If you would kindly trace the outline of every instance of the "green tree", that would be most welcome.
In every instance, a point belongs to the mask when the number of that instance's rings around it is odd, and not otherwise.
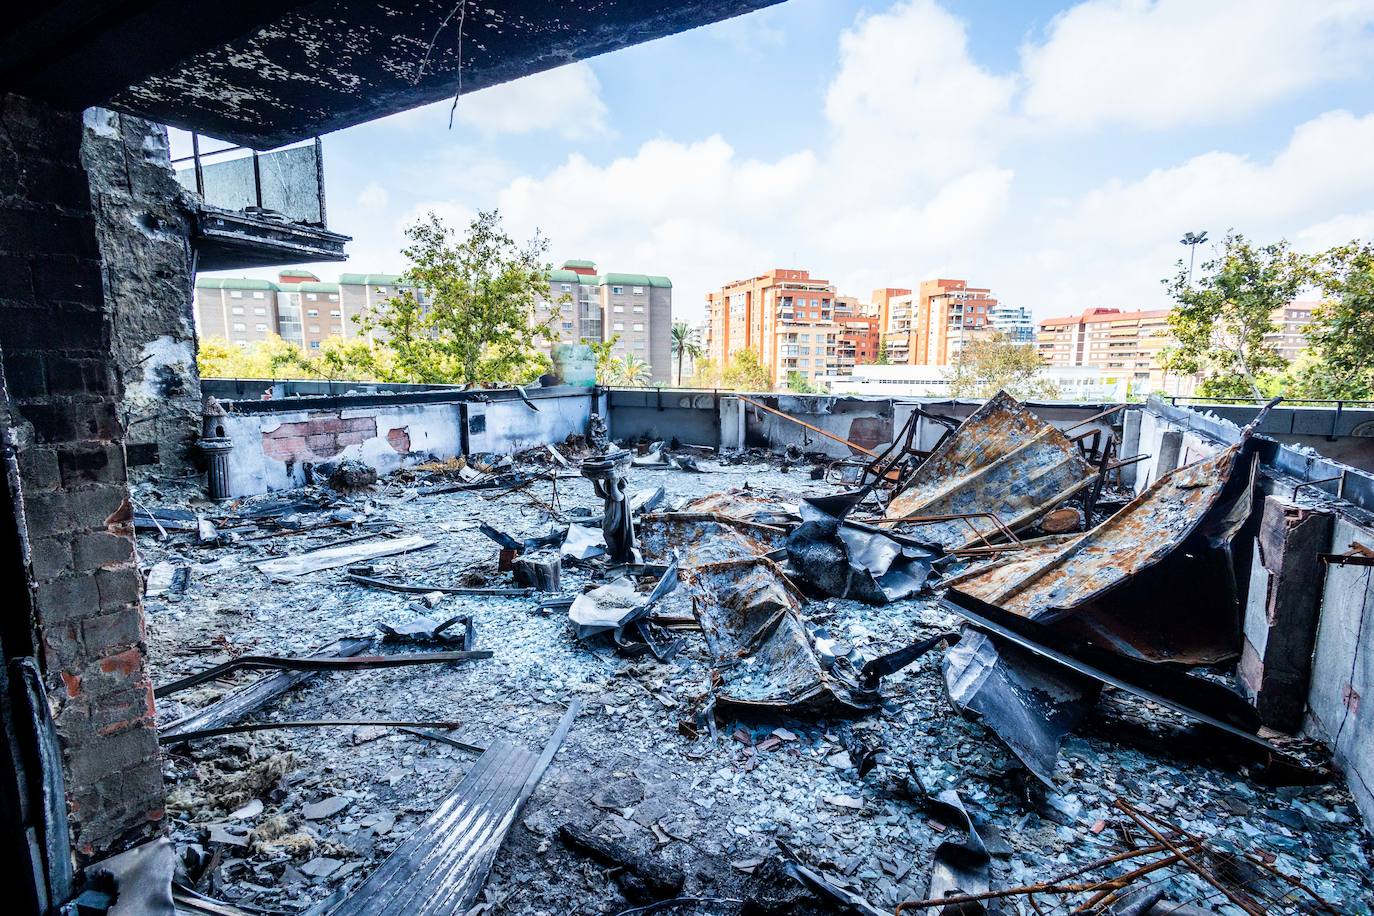
[[[596,360],[596,376],[597,384],[605,386],[615,384],[619,369],[617,360],[613,352],[614,348],[621,338],[621,334],[614,334],[610,339],[603,341],[588,341],[587,343]]]
[[[786,382],[788,390],[798,393],[807,394],[820,393],[821,389],[812,384],[810,381],[797,370],[791,370],[787,373]]]
[[[951,366],[949,377],[951,395],[955,397],[988,398],[1003,390],[1020,399],[1032,397],[1055,398],[1059,396],[1058,387],[1038,375],[1043,365],[1032,344],[1013,344],[1001,333],[993,337],[969,340],[963,345]]]
[[[651,367],[645,360],[633,354],[627,354],[624,358],[613,361],[612,374],[615,380],[614,384],[633,387],[644,387],[648,385],[651,379]]]
[[[1314,311],[1307,333],[1308,347],[1290,370],[1286,395],[1291,398],[1326,399],[1374,399],[1374,244],[1355,242],[1332,249],[1321,255],[1315,270],[1315,278],[1325,295],[1324,301]]]
[[[1266,337],[1278,330],[1271,316],[1294,298],[1311,277],[1311,259],[1291,250],[1286,240],[1257,247],[1238,233],[1229,232],[1217,257],[1202,264],[1202,275],[1190,285],[1187,265],[1180,259],[1175,277],[1162,281],[1177,304],[1168,319],[1177,344],[1165,350],[1165,369],[1186,374],[1201,372],[1205,377],[1199,392],[1207,396],[1264,398],[1264,388],[1275,385],[1276,371],[1287,364]]]
[[[684,357],[690,357],[695,364],[704,354],[704,350],[698,339],[696,331],[684,321],[675,321],[672,326],[670,343],[671,355],[677,360],[677,382],[680,387],[682,381],[683,365]]]
[[[300,347],[271,333],[266,339],[242,347],[223,338],[205,337],[200,339],[197,360],[200,375],[204,378],[234,378],[275,379],[291,375],[290,368],[298,366],[302,355]]]
[[[555,339],[550,322],[533,322],[535,305],[550,298],[547,276],[551,266],[543,260],[549,243],[537,236],[521,247],[504,232],[498,211],[479,212],[462,236],[432,212],[405,230],[410,243],[403,251],[410,265],[402,276],[403,289],[381,308],[363,317],[363,327],[383,329],[394,352],[397,371],[415,382],[453,381],[469,384],[530,381],[548,368],[548,360],[535,349],[537,341]]]
[[[756,392],[770,392],[773,387],[771,377],[768,371],[762,364],[758,353],[751,349],[743,349],[734,354],[720,374],[720,387],[736,390]]]

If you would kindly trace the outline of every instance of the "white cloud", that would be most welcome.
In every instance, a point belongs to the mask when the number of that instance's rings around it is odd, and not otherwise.
[[[922,179],[940,179],[992,160],[997,150],[997,138],[1005,134],[1015,88],[1015,78],[995,75],[979,67],[969,55],[964,23],[930,0],[912,0],[881,14],[866,16],[840,37],[840,67],[827,92],[825,109],[835,140],[835,154],[849,167],[863,172],[863,182],[881,189]]]
[[[1184,230],[1207,230],[1216,241],[1231,227],[1261,242],[1286,237],[1302,249],[1315,250],[1374,230],[1374,170],[1368,169],[1363,152],[1374,146],[1374,114],[1359,118],[1343,110],[1327,113],[1295,127],[1285,147],[1267,161],[1227,152],[1208,152],[1171,167],[1156,169],[1133,181],[1112,180],[1083,194],[1068,206],[1047,205],[1025,235],[1037,242],[1021,254],[1005,247],[1006,281],[998,286],[1011,297],[1041,306],[1042,311],[1073,311],[1093,304],[1128,308],[1158,308],[1167,305],[1160,281],[1185,252],[1178,240]]]
[[[373,181],[368,183],[359,194],[357,202],[359,207],[366,210],[385,210],[390,200],[388,192],[377,182]]]
[[[1357,74],[1374,50],[1374,0],[1088,0],[1056,16],[1044,43],[1025,46],[1021,60],[1028,86],[1024,100],[1025,113],[1054,127],[1082,128],[1113,123],[1153,129],[1241,118],[1263,105],[1319,84]]]
[[[600,83],[589,64],[579,62],[549,70],[462,96],[457,105],[455,122],[475,129],[484,135],[519,134],[549,131],[571,140],[583,139],[608,133],[607,108],[600,95]]]

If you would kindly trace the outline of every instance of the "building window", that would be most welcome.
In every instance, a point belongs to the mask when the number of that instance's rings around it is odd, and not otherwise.
[[[257,332],[265,332],[269,329],[265,323],[259,323],[255,325]]]
[[[236,306],[231,308],[231,313],[236,315],[240,315],[244,314],[244,308],[241,306]]]
[[[311,325],[309,330],[313,333],[320,333],[320,325]]]
[[[255,315],[262,316],[266,314],[265,308],[258,307],[254,311]]]
[[[573,329],[573,322],[569,321],[565,321],[561,324],[564,330],[569,330]]]
[[[624,322],[615,322],[613,325],[613,330],[622,331],[624,330]]]
[[[644,288],[637,286],[632,288],[632,295],[644,295]]]
[[[644,331],[644,323],[633,323],[633,331]]]
[[[239,290],[230,290],[230,298],[243,298],[243,293]]]
[[[233,330],[240,332],[244,332],[246,329],[246,325],[243,323],[235,323],[233,326]]]
[[[613,311],[617,313],[623,313],[625,308],[622,304],[613,306]]]
[[[309,317],[318,317],[319,313],[318,309],[308,309],[307,313]]]
[[[341,310],[335,309],[330,311],[331,317],[341,317]]]
[[[313,340],[309,342],[312,349],[320,349],[320,340]]]
[[[618,295],[623,294],[623,286],[612,286],[611,290],[613,294]]]
[[[306,293],[305,298],[310,301],[317,301],[317,294],[313,293]]]
[[[387,287],[383,286],[376,286],[375,291],[379,294],[383,294],[387,293]]]
[[[254,291],[253,296],[254,299],[265,299],[265,294],[261,291]]]
[[[339,296],[336,294],[329,294],[328,297],[329,301],[333,302],[337,302],[339,300]]]

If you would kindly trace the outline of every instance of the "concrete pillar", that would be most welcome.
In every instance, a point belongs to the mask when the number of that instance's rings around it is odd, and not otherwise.
[[[1118,458],[1125,459],[1133,457],[1140,452],[1141,415],[1143,411],[1139,409],[1129,409],[1122,412],[1122,429],[1120,450]],[[1125,465],[1121,470],[1121,476],[1123,485],[1134,488],[1140,464]]]
[[[742,450],[745,446],[745,405],[738,397],[720,397],[720,450],[722,454]]]
[[[1316,555],[1329,549],[1334,518],[1329,512],[1299,507],[1279,495],[1270,495],[1265,499],[1252,569],[1244,626],[1244,638],[1239,673],[1243,685],[1266,726],[1294,734],[1301,727],[1306,704],[1325,572]]]
[[[1155,462],[1155,480],[1176,469],[1179,465],[1183,442],[1184,434],[1182,430],[1169,429],[1162,432],[1159,442],[1159,449]]]

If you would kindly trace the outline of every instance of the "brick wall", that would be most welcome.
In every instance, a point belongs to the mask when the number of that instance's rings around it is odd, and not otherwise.
[[[30,555],[30,582],[44,677],[62,747],[74,846],[80,859],[90,859],[153,831],[163,815],[164,796],[144,640],[139,573],[135,559],[118,404],[120,392],[112,361],[112,319],[104,297],[100,254],[87,177],[80,158],[82,119],[15,96],[0,97],[0,355],[11,400],[0,406],[0,420],[9,425],[16,452]]]

